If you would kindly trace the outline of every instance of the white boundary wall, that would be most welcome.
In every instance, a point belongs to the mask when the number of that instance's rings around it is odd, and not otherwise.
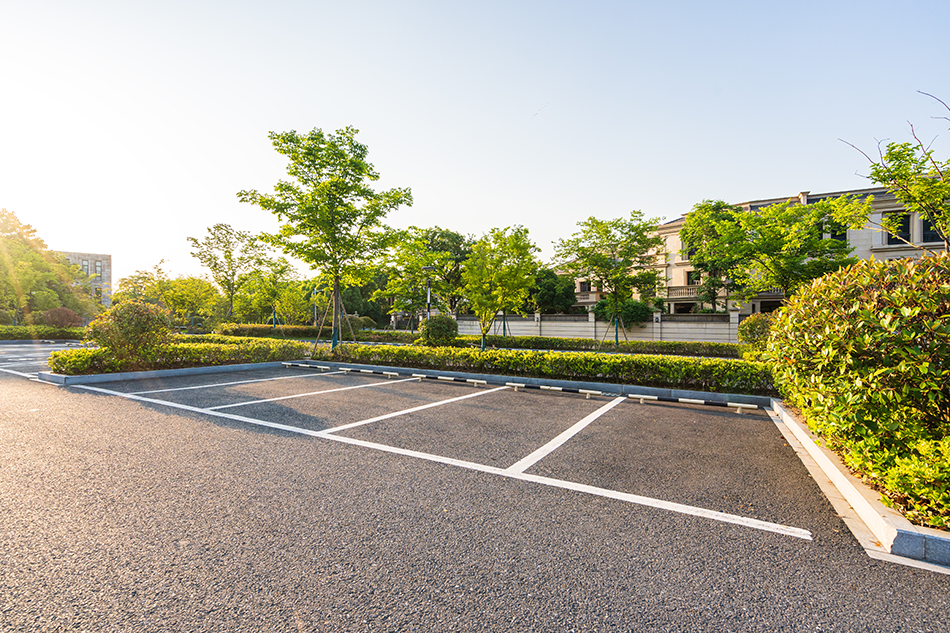
[[[644,323],[642,327],[634,327],[626,330],[626,340],[655,340],[737,343],[739,312],[730,312],[727,319],[725,315],[656,315],[654,323]],[[594,320],[594,314],[589,312],[587,321],[572,321],[536,314],[532,317],[507,317],[506,334],[516,336],[538,336],[568,338],[614,339],[614,330],[611,324]],[[477,320],[472,317],[458,317],[459,335],[481,335]],[[491,335],[502,335],[504,330],[500,314],[492,326]],[[624,331],[620,331],[620,340],[625,340]]]

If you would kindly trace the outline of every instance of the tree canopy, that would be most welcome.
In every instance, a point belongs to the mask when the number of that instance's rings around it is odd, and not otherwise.
[[[426,307],[426,283],[431,283],[433,307],[443,312],[456,312],[464,301],[462,267],[471,252],[473,239],[455,232],[438,227],[422,228],[413,226],[399,233],[389,258],[388,282],[385,287],[377,291],[375,297],[391,299],[392,303],[391,311],[418,312]]]
[[[495,228],[474,243],[471,254],[463,264],[462,277],[465,284],[465,298],[479,322],[484,349],[485,338],[500,311],[524,314],[524,307],[533,287],[538,264],[535,254],[539,249],[530,241],[527,228],[516,226],[503,229]]]
[[[619,315],[623,303],[631,298],[635,289],[645,296],[652,296],[660,279],[660,272],[656,269],[657,257],[663,247],[663,240],[657,233],[657,221],[645,219],[640,211],[631,211],[629,218],[618,218],[610,220],[601,220],[592,216],[578,224],[579,230],[569,238],[559,240],[555,245],[555,260],[557,268],[575,278],[588,280],[608,294],[611,316],[615,318]]]
[[[239,201],[254,204],[277,215],[282,224],[277,234],[261,236],[265,241],[280,247],[287,252],[334,279],[334,298],[333,343],[339,339],[340,282],[357,283],[370,275],[377,260],[391,241],[391,232],[383,223],[386,214],[402,205],[411,206],[412,198],[409,188],[395,188],[380,192],[374,191],[368,184],[379,179],[379,175],[367,160],[368,148],[356,140],[357,128],[348,127],[326,135],[319,127],[302,136],[295,131],[269,132],[269,136],[276,151],[288,158],[287,172],[293,181],[280,180],[274,187],[275,194],[262,194],[255,190],[244,190],[237,193]]]
[[[228,224],[218,223],[207,229],[207,235],[200,241],[192,237],[187,238],[194,249],[191,254],[195,257],[208,269],[215,284],[221,289],[228,301],[227,317],[233,314],[234,297],[247,278],[247,273],[250,272],[261,255],[261,250],[255,238],[248,232],[235,230]]]
[[[705,201],[696,206],[681,230],[680,236],[691,263],[698,269],[718,275],[732,289],[734,294],[746,300],[758,293],[771,289],[778,289],[789,297],[802,284],[856,261],[850,255],[852,248],[844,241],[825,236],[843,227],[832,225],[835,210],[852,202],[848,197],[833,200],[822,200],[813,204],[802,205],[795,199],[748,211],[719,201]]]
[[[44,241],[37,236],[34,228],[19,221],[15,214],[5,209],[0,209],[0,323],[32,322],[32,315],[63,307],[87,317],[95,315],[101,308],[93,297],[91,276],[82,273],[78,266],[70,265],[61,253],[48,250]]]
[[[870,163],[870,180],[876,184],[886,187],[909,213],[916,213],[933,227],[942,239],[945,251],[950,251],[950,158],[942,161],[934,156],[934,150],[920,139],[912,124],[910,129],[913,142],[887,143],[885,151],[880,151],[877,160],[860,150]],[[898,227],[899,215],[886,215],[878,221],[872,221],[871,199],[867,199],[864,204],[844,206],[837,209],[836,220],[858,230],[870,222],[878,228],[900,237]],[[933,98],[950,111],[950,106],[932,95],[926,95]],[[936,117],[949,120],[947,116]]]

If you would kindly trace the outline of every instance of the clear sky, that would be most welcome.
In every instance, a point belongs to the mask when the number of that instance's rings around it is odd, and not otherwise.
[[[203,273],[186,240],[218,222],[256,232],[276,229],[276,218],[235,198],[240,189],[271,191],[286,165],[267,140],[268,131],[357,128],[381,177],[377,187],[410,186],[416,203],[388,216],[393,227],[436,225],[477,236],[494,226],[525,225],[547,259],[553,240],[570,235],[579,219],[617,217],[639,208],[649,217],[675,218],[703,199],[745,200],[869,186],[864,157],[838,140],[843,138],[873,153],[878,139],[907,140],[910,119],[945,157],[950,136],[939,105],[914,91],[923,90],[950,101],[948,0],[906,2],[852,1],[517,1],[202,1],[0,0],[0,204],[37,229],[51,248],[113,254],[113,281],[163,260],[171,275]]]

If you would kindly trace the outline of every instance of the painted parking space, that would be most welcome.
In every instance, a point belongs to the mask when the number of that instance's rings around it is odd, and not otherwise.
[[[79,343],[51,342],[25,342],[7,343],[0,345],[0,372],[30,379],[36,379],[38,372],[49,370],[47,361],[51,352],[59,350],[77,347]]]
[[[478,398],[459,402],[451,406],[417,412],[403,417],[380,421],[340,432],[344,436],[491,466],[508,468],[604,405],[603,400],[589,400],[570,395],[533,392],[515,392],[510,388]]]
[[[728,410],[688,405],[626,403],[596,420],[560,449],[529,469],[529,473],[618,490],[775,522],[801,521],[803,507],[810,505],[799,496],[803,483],[808,477],[794,451],[784,440],[770,418],[763,412],[739,414]]]
[[[393,378],[363,373],[316,372],[309,381],[276,380],[284,370],[263,373],[253,380],[232,374],[217,383],[203,379],[201,385],[187,385],[185,380],[173,388],[138,389],[121,382],[100,386],[83,385],[77,388],[226,419],[235,422],[347,444],[356,448],[389,453],[568,491],[586,494],[807,540],[813,538],[809,529],[745,514],[743,505],[731,504],[735,512],[720,511],[723,504],[696,505],[634,492],[637,488],[622,477],[584,477],[604,448],[590,445],[575,466],[558,471],[549,466],[584,442],[590,427],[600,420],[602,429],[612,430],[610,414],[644,406],[625,398],[604,396],[591,398],[554,392],[516,390],[510,386],[487,386],[435,380],[413,380],[410,373]],[[687,498],[713,502],[707,491]],[[607,444],[622,442],[608,438]],[[742,418],[734,412],[725,415]]]

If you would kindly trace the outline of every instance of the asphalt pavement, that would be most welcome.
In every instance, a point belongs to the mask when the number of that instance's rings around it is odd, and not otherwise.
[[[461,384],[279,369],[61,388],[0,371],[0,631],[946,631],[950,576],[869,559],[767,415],[688,405],[658,404]]]

